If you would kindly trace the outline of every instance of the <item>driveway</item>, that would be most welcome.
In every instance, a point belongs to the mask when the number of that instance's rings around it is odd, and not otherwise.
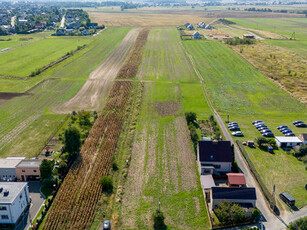
[[[28,182],[30,196],[32,201],[31,202],[30,210],[27,212],[23,219],[15,229],[16,230],[20,230],[27,229],[30,227],[31,223],[40,209],[45,200],[44,196],[41,194],[40,190],[43,184],[40,182],[32,181],[34,182]]]

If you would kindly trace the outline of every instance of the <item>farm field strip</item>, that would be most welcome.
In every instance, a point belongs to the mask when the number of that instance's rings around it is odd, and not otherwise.
[[[192,67],[189,64],[188,58],[185,56],[184,49],[179,44],[181,41],[176,28],[154,28],[149,35],[147,44],[145,48],[143,57],[142,64],[139,71],[138,78],[142,78],[142,80],[161,80],[165,81],[167,80],[181,82],[197,82],[197,78]]]
[[[139,32],[139,29],[130,30],[119,46],[92,72],[89,77],[85,83],[75,96],[65,102],[54,107],[53,110],[57,113],[69,113],[75,110],[97,110],[101,109],[104,104],[106,98],[112,86],[113,81],[125,60],[129,52],[132,47]]]
[[[66,53],[76,49],[79,46],[90,43],[93,40],[85,39],[69,39],[51,38],[47,38],[12,51],[10,52],[4,52],[0,54],[0,70],[1,68],[0,75],[25,77],[27,76],[37,69],[42,67],[56,60],[66,54]]]
[[[253,140],[260,135],[251,123],[254,120],[263,120],[272,130],[276,136],[283,136],[276,128],[279,125],[288,125],[297,136],[305,130],[297,128],[291,124],[292,121],[306,118],[307,114],[306,106],[293,98],[273,83],[232,50],[219,42],[209,41],[196,42],[190,41],[185,41],[184,45],[187,51],[193,58],[199,71],[203,78],[210,95],[212,101],[222,117],[226,120],[227,115],[230,115],[231,121],[237,121],[240,125],[241,129],[244,133],[244,138],[234,138],[242,141]],[[269,190],[273,188],[274,183],[276,186],[276,193],[287,192],[294,196],[298,208],[305,206],[307,198],[304,188],[307,177],[303,162],[298,161],[294,156],[286,154],[283,150],[276,150],[274,154],[270,154],[257,148],[255,149],[245,148]],[[288,174],[288,178],[283,176]]]

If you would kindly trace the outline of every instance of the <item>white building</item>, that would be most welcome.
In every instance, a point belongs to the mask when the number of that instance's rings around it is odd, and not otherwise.
[[[16,181],[16,171],[15,169],[18,164],[23,160],[21,159],[26,159],[23,157],[7,157],[9,158],[1,159],[0,160],[0,181]]]
[[[16,224],[30,205],[30,200],[28,186],[26,182],[0,182],[0,224]]]
[[[279,136],[275,137],[276,143],[278,147],[283,148],[291,148],[295,146],[299,145],[299,146],[303,144],[303,143],[298,137],[294,136],[290,137]]]

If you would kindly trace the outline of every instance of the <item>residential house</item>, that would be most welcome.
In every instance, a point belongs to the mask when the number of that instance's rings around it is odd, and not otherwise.
[[[246,34],[242,36],[244,37],[242,38],[255,39],[255,36],[251,34]]]
[[[198,143],[197,154],[197,159],[199,170],[201,175],[219,173],[224,173],[231,172],[231,167],[233,160],[233,156],[230,141],[217,141],[213,140],[215,141],[199,141]]]
[[[25,158],[21,158],[15,157],[17,158],[12,157],[8,157],[10,158],[0,159],[0,181],[15,181],[17,180],[16,171],[16,166]]]
[[[245,177],[243,173],[228,173],[226,174],[228,178],[227,183],[228,187],[246,187],[246,182]]]
[[[91,34],[90,33],[89,31],[85,29],[85,30],[82,31],[82,35],[86,36]]]
[[[94,29],[96,29],[98,27],[98,23],[90,23],[88,24],[89,28]]]
[[[211,24],[210,26],[209,23],[206,27],[205,25],[205,29],[210,30],[212,30]]]
[[[307,133],[303,133],[303,134],[298,135],[298,137],[303,143],[303,145],[307,145]]]
[[[195,30],[194,26],[190,24],[187,28],[189,30]]]
[[[16,172],[17,180],[20,181],[39,180],[41,175],[40,172],[40,167],[42,160],[38,159],[23,159],[16,167]]]
[[[206,24],[204,22],[200,22],[199,24],[198,22],[198,27],[200,28],[204,28],[202,29],[206,28]]]
[[[61,36],[66,35],[66,33],[65,29],[57,29],[56,34],[54,35]]]
[[[303,141],[301,140],[296,136],[291,136],[287,137],[283,136],[276,136],[275,138],[277,146],[281,148],[291,148],[297,145],[299,145],[299,146],[303,144]]]
[[[185,25],[186,29],[189,25],[190,27],[190,23],[186,23]]]
[[[226,201],[233,203],[236,203],[245,208],[249,208],[253,207],[253,209],[256,205],[256,200],[257,200],[255,188],[240,188],[220,187],[212,187],[211,192],[210,202],[211,208],[212,210],[218,207],[219,204]]]
[[[201,39],[201,34],[200,36],[199,31],[198,33],[197,31],[193,33],[193,39]]]
[[[24,213],[26,212],[30,205],[30,199],[28,186],[26,182],[0,182],[0,224],[10,224],[14,225],[15,224],[22,218]]]

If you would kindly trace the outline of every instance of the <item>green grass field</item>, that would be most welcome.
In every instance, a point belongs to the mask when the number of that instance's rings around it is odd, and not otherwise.
[[[285,18],[271,19],[265,18],[267,19],[255,18],[246,18],[242,19],[229,19],[232,21],[242,26],[249,28],[256,29],[273,32],[290,38],[293,32],[295,33],[296,40],[266,40],[268,43],[288,49],[295,52],[301,56],[306,59],[307,57],[307,18]]]
[[[23,77],[27,76],[37,69],[42,67],[56,60],[66,54],[66,53],[76,49],[79,46],[90,43],[93,40],[89,39],[82,39],[80,38],[72,39],[48,38],[42,40],[14,50],[9,52],[5,52],[0,54],[1,57],[0,62],[0,74],[7,76],[18,76]]]
[[[123,200],[123,206],[121,219],[123,228],[142,229],[151,229],[152,224],[150,220],[151,215],[158,206],[159,197],[161,201],[161,209],[166,217],[165,221],[168,229],[207,229],[209,224],[204,201],[196,168],[195,155],[191,149],[191,145],[181,102],[181,92],[178,84],[170,83],[145,83],[144,96],[142,106],[137,125],[137,133],[133,147],[131,163],[127,180],[127,186]],[[175,102],[179,106],[177,110],[171,109],[171,104]],[[162,115],[163,108],[169,110],[169,116]]]
[[[236,138],[243,141],[249,140],[253,140],[260,134],[251,123],[254,120],[263,120],[274,133],[277,137],[283,135],[276,130],[277,125],[288,125],[297,134],[307,131],[293,126],[291,122],[295,120],[305,120],[307,116],[307,110],[305,106],[294,99],[260,73],[246,61],[221,43],[212,41],[195,42],[191,41],[185,41],[184,45],[186,49],[193,57],[197,67],[202,75],[213,102],[217,110],[226,121],[227,115],[230,115],[230,120],[238,122],[245,136],[244,138]],[[281,150],[276,151],[276,154],[272,155],[267,152],[258,149],[252,150],[247,147],[247,150],[261,176],[262,176],[270,191],[275,183],[277,192],[289,192],[296,200],[297,207],[301,207],[307,204],[307,195],[304,187],[307,179],[307,174],[303,163]]]
[[[63,120],[66,115],[58,115],[50,112],[50,108],[57,103],[63,102],[75,95],[82,86],[91,71],[109,55],[119,44],[130,28],[110,28],[97,36],[95,37],[93,42],[86,49],[82,50],[72,57],[49,69],[36,77],[24,79],[26,80],[0,78],[0,91],[5,92],[24,92],[44,79],[45,81],[39,84],[27,95],[14,98],[0,106],[1,119],[0,117],[0,156],[23,156],[32,157],[37,155],[39,150],[44,146],[46,141]]]

